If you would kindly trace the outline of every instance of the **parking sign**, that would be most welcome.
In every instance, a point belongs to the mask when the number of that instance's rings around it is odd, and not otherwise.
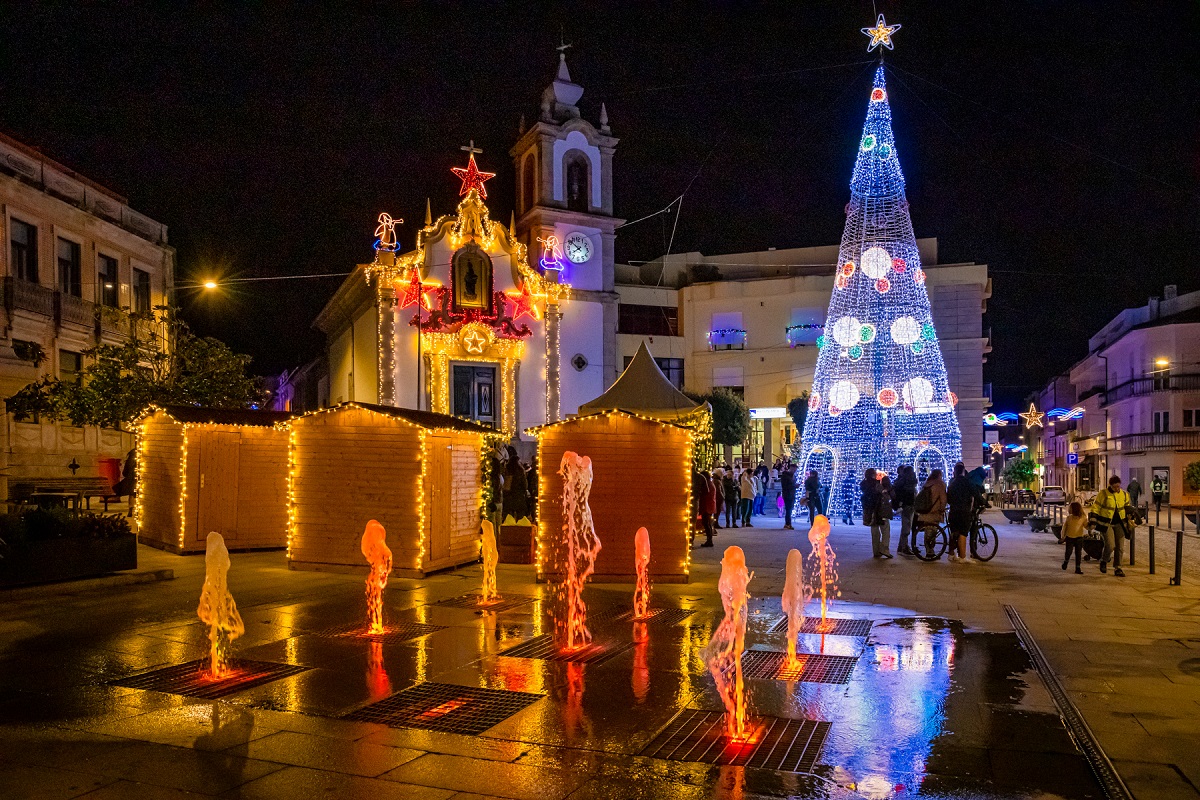
[[[1078,466],[1078,454],[1073,452],[1067,454],[1066,459],[1069,466]]]

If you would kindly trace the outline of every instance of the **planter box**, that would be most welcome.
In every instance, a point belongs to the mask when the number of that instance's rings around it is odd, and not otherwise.
[[[8,549],[0,563],[0,586],[4,587],[69,580],[97,576],[116,571],[135,569],[137,565],[137,540],[134,534],[105,539],[75,538],[54,539],[17,544]]]

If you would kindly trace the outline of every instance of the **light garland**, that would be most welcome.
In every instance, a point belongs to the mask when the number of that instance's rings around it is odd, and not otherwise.
[[[430,409],[438,413],[449,414],[450,360],[500,365],[501,378],[501,429],[510,434],[516,432],[516,372],[525,352],[525,340],[498,337],[490,327],[481,323],[469,323],[456,333],[422,332],[422,349],[429,360],[427,370],[431,386]]]
[[[830,487],[830,517],[858,507],[858,482],[868,466],[890,472],[899,464],[915,465],[922,477],[933,467],[948,471],[961,457],[961,438],[947,375],[933,322],[905,194],[903,175],[897,158],[883,67],[876,71],[851,182],[851,193],[838,260],[840,266],[828,308],[826,333],[818,341],[819,351],[810,398],[810,411],[796,455],[799,462],[820,473],[822,484]],[[874,46],[887,45],[898,26],[886,26],[882,16],[873,32]]]
[[[298,461],[296,431],[295,427],[288,425],[288,468],[287,491],[287,559],[290,563],[292,556],[292,547],[297,531],[297,517],[296,486],[298,467]]]
[[[188,426],[183,424],[182,442],[180,458],[180,486],[178,547],[181,552],[185,544],[186,530],[187,470],[188,434]]]
[[[706,337],[711,351],[720,348],[730,349],[739,346],[744,348],[747,337],[747,330],[738,328],[724,328],[709,331]]]

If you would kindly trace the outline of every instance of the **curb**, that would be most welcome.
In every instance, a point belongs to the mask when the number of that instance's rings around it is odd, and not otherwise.
[[[152,583],[175,579],[174,569],[151,570],[126,572],[82,580],[44,584],[0,590],[0,600],[18,600],[48,596],[58,596],[93,590],[124,586]]]

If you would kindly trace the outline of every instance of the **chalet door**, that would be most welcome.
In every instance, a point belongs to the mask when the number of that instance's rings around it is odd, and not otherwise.
[[[209,533],[214,531],[221,534],[228,543],[237,539],[237,522],[240,434],[231,432],[206,432],[199,437],[197,501],[196,535],[202,543]]]
[[[452,370],[452,381],[453,415],[465,419],[469,419],[494,428],[498,422],[500,400],[497,391],[495,366],[471,364],[454,364]]]
[[[428,537],[426,545],[426,564],[440,566],[450,558],[451,521],[450,517],[452,441],[448,436],[426,435],[426,458],[427,462],[425,478],[428,530]]]

